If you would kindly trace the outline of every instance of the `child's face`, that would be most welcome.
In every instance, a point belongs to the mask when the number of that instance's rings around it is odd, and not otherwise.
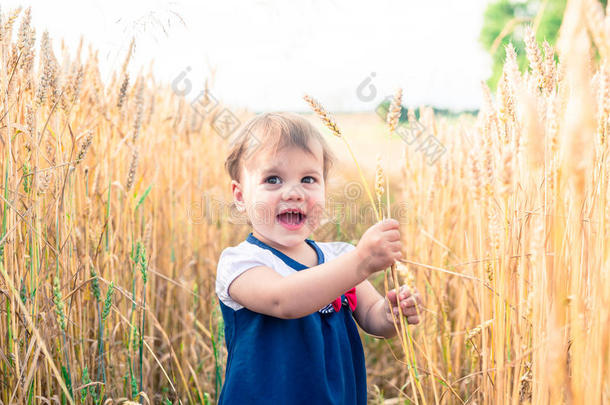
[[[269,148],[259,151],[242,166],[241,183],[232,180],[232,189],[236,203],[240,208],[245,210],[253,227],[253,234],[264,242],[285,247],[294,247],[301,243],[317,228],[323,212],[325,201],[325,186],[323,176],[323,147],[316,141],[310,141],[309,147],[313,155],[297,147],[286,147],[278,150],[274,156]],[[288,210],[298,210],[301,215],[284,213]]]

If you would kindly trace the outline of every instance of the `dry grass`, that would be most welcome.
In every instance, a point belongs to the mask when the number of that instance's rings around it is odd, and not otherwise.
[[[215,263],[222,248],[242,242],[249,229],[229,222],[229,183],[220,159],[228,144],[210,127],[220,108],[202,117],[166,85],[156,83],[151,73],[128,77],[129,51],[121,68],[108,83],[101,82],[96,52],[81,46],[72,59],[63,48],[61,58],[54,55],[51,38],[44,32],[36,48],[28,9],[3,14],[0,23],[0,170],[0,400],[5,403],[137,401],[152,402],[214,403],[219,391],[226,357],[222,320],[214,292]],[[429,108],[420,109],[420,123],[444,144],[448,152],[430,166],[421,150],[394,137],[386,151],[387,124],[375,114],[336,115],[336,124],[353,147],[369,184],[375,182],[376,154],[381,152],[390,178],[391,206],[407,203],[402,232],[406,260],[397,267],[415,275],[412,281],[403,273],[401,282],[414,283],[425,296],[424,323],[407,329],[416,355],[404,359],[400,339],[382,340],[363,335],[367,359],[370,403],[405,403],[610,403],[610,211],[608,202],[608,121],[610,114],[610,69],[604,57],[609,55],[604,10],[596,1],[588,0],[582,4],[570,1],[557,50],[529,39],[527,47],[532,66],[526,73],[517,69],[512,48],[507,48],[507,64],[495,96],[484,88],[485,102],[476,121],[464,116],[452,122],[436,117]],[[359,176],[351,164],[345,165],[331,182],[331,198],[344,204],[345,220],[338,225],[329,221],[313,235],[318,240],[346,240],[354,243],[376,217],[362,214],[370,204],[365,192],[355,196],[346,187]],[[336,136],[327,139],[345,163],[352,158]],[[384,282],[382,273],[370,278],[381,292]],[[322,128],[316,116],[307,116]]]

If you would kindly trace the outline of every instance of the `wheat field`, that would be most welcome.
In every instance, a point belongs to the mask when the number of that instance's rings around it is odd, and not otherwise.
[[[222,319],[214,289],[216,262],[223,248],[240,243],[250,230],[232,211],[228,176],[222,168],[228,141],[213,128],[224,108],[221,104],[204,115],[149,70],[129,75],[133,42],[121,66],[107,82],[101,79],[98,53],[83,41],[71,51],[31,25],[32,9],[3,10],[0,20],[0,400],[3,404],[66,403],[215,403],[221,390],[226,358]],[[376,114],[336,115],[336,123],[351,140],[368,182],[374,183],[377,152],[386,163],[391,207],[399,207],[405,260],[397,266],[400,282],[414,283],[424,298],[423,323],[405,329],[406,338],[380,339],[361,333],[365,349],[370,404],[610,404],[610,224],[608,142],[610,125],[610,17],[596,0],[569,1],[557,46],[537,42],[531,28],[525,36],[529,68],[520,71],[514,49],[508,45],[503,73],[495,94],[482,84],[483,103],[477,116],[465,115],[452,120],[436,116],[430,107],[411,106],[405,93],[402,126],[422,128],[447,149],[433,164],[423,149],[389,134]],[[305,115],[327,136],[342,163],[331,175],[328,198],[344,210],[344,221],[327,220],[312,237],[319,241],[342,240],[354,243],[376,219],[366,215],[368,203],[350,156],[314,114]],[[383,271],[370,279],[381,293],[386,288]],[[243,123],[252,112],[234,112]]]

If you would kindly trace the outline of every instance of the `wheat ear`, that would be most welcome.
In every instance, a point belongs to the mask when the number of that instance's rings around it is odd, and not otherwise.
[[[348,141],[341,133],[336,123],[332,117],[322,106],[318,101],[306,94],[303,98],[309,104],[312,109],[322,120],[328,128],[332,131],[334,135],[342,139],[351,155],[357,167],[362,183],[364,186],[371,203],[374,208],[376,206],[375,201],[369,187],[364,175],[350,146]],[[376,209],[374,211],[378,222],[381,219]]]

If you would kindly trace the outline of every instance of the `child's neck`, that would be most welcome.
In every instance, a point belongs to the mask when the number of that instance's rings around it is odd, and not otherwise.
[[[312,251],[316,258],[315,262],[317,262],[317,254],[313,248],[304,240],[300,243],[294,246],[290,247],[283,246],[265,238],[254,230],[252,235],[262,242],[286,255],[300,263],[307,265],[311,265],[312,260]]]

